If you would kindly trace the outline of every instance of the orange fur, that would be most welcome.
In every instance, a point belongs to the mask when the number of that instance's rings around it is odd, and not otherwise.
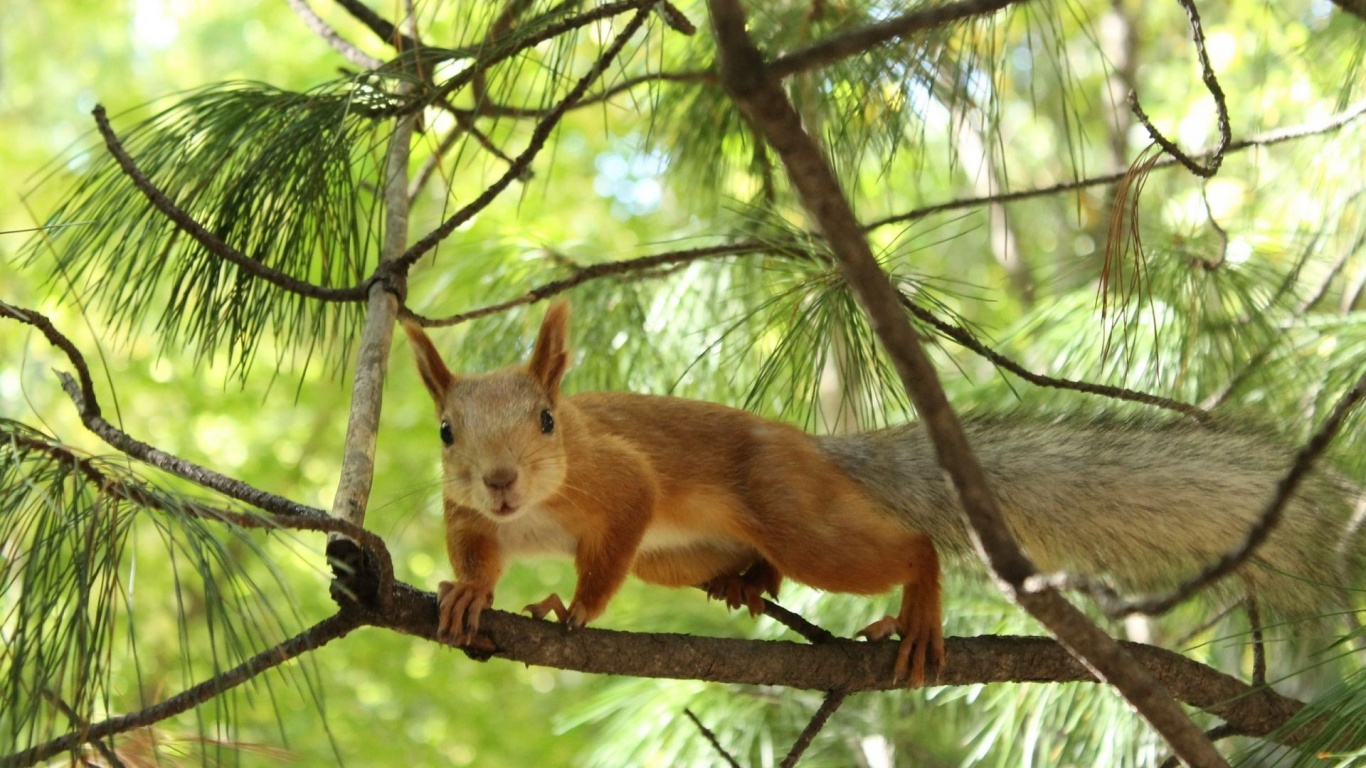
[[[539,617],[553,612],[564,622],[579,626],[599,616],[629,571],[646,581],[670,586],[699,585],[731,606],[761,611],[763,593],[775,594],[783,576],[829,591],[875,594],[903,585],[902,610],[864,630],[872,638],[902,635],[894,675],[922,685],[927,657],[943,664],[938,559],[931,539],[903,523],[820,451],[812,438],[800,430],[722,405],[678,398],[620,393],[590,393],[561,398],[558,385],[567,365],[567,305],[559,301],[547,312],[529,364],[488,374],[460,377],[450,373],[421,329],[404,326],[417,352],[419,370],[453,442],[443,452],[448,553],[459,581],[442,583],[440,632],[460,644],[471,643],[507,556],[536,550],[572,554],[579,578],[569,607],[553,595],[526,608]]]

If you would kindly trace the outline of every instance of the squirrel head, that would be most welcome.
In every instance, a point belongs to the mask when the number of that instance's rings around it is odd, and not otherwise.
[[[436,403],[438,430],[434,430],[442,448],[445,498],[500,523],[510,521],[556,492],[564,481],[566,466],[563,432],[559,423],[560,381],[570,360],[566,345],[569,313],[566,301],[551,304],[540,329],[529,362],[485,374],[458,375],[452,374],[419,325],[406,320],[402,323],[414,350],[421,379]]]

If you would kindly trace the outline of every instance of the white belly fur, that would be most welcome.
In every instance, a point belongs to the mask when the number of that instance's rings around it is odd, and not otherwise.
[[[542,509],[530,509],[513,520],[497,526],[499,543],[504,552],[511,554],[545,554],[574,555],[577,542],[573,535]],[[741,551],[745,545],[724,535],[710,534],[667,526],[654,525],[647,530],[638,549],[638,553],[650,553],[685,550],[703,546],[712,549]]]

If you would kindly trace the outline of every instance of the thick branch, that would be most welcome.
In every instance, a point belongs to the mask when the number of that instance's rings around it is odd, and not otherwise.
[[[371,288],[352,386],[352,397],[343,452],[340,478],[333,502],[332,516],[363,526],[374,474],[374,455],[383,400],[383,386],[400,299],[383,284],[375,284]],[[408,166],[411,138],[416,119],[413,115],[397,118],[386,158],[384,187],[385,225],[380,260],[381,268],[392,266],[407,244],[409,215]],[[400,280],[399,294],[404,270],[400,268],[390,273]]]
[[[493,656],[518,663],[589,673],[747,685],[778,686],[808,690],[856,692],[902,689],[889,675],[896,653],[895,641],[873,643],[839,638],[818,644],[661,634],[628,633],[592,627],[567,630],[562,625],[489,609],[481,615],[481,631],[496,649]],[[1266,736],[1303,708],[1303,702],[1252,686],[1174,652],[1144,644],[1124,642],[1124,649],[1185,703],[1222,718],[1249,735]],[[953,686],[1013,682],[1042,683],[1095,682],[1096,676],[1051,638],[984,636],[946,639],[947,653],[953,662],[937,672],[937,685]],[[438,642],[436,596],[399,582],[385,611],[366,610],[365,623]],[[1294,746],[1312,735],[1311,729],[1276,735],[1280,743]]]
[[[1007,529],[984,475],[945,396],[934,369],[900,307],[898,293],[877,262],[826,158],[803,128],[799,116],[747,34],[745,15],[737,0],[709,0],[717,41],[723,82],[739,108],[781,158],[805,208],[819,224],[838,259],[842,274],[858,296],[872,327],[889,354],[930,435],[942,466],[951,478],[988,565],[1009,593],[1074,652],[1124,695],[1185,760],[1196,766],[1226,766],[1223,758],[1162,687],[1115,642],[1054,590],[1031,593],[1021,587],[1036,570]]]

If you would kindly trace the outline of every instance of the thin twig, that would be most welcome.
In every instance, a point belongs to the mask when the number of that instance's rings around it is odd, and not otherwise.
[[[312,9],[306,0],[287,0],[288,4],[303,21],[310,30],[321,38],[348,61],[364,70],[375,70],[383,66],[383,62],[365,53],[352,43],[344,38]]]
[[[92,112],[98,129],[110,153],[123,171],[148,201],[180,229],[213,254],[238,267],[245,272],[295,294],[325,301],[363,301],[368,291],[368,284],[342,288],[322,286],[294,278],[240,252],[210,232],[174,203],[150,181],[127,153],[110,125],[104,107],[98,104]]]
[[[958,0],[957,2],[935,3],[895,17],[821,40],[792,53],[777,57],[766,67],[771,77],[784,78],[841,60],[898,39],[936,29],[958,21],[989,15],[1027,0]]]
[[[1253,654],[1253,667],[1251,684],[1260,688],[1266,686],[1267,661],[1263,627],[1258,603],[1255,595],[1250,595],[1246,600],[1248,618],[1251,631],[1251,638]]]
[[[87,741],[104,738],[158,722],[190,709],[242,684],[263,672],[344,636],[361,624],[356,615],[339,613],[223,672],[157,704],[132,713],[107,719],[25,750],[0,757],[0,768],[24,768],[68,751]]]
[[[832,633],[798,614],[785,608],[773,601],[766,598],[763,601],[763,615],[768,617],[786,626],[813,644],[817,644],[834,641],[838,638]]]
[[[847,692],[839,691],[828,692],[821,705],[801,733],[794,742],[788,753],[779,764],[780,768],[793,768],[804,754],[816,736],[848,696]]]
[[[990,204],[1015,202],[1049,196],[1096,186],[1108,186],[1124,179],[1130,170],[1126,169],[1107,174],[1046,186],[982,197],[963,198],[923,207],[874,221],[866,225],[867,229],[910,222],[936,214],[980,207]],[[1270,146],[1302,138],[1334,132],[1366,115],[1366,100],[1362,100],[1341,112],[1323,119],[1258,134],[1230,143],[1225,154],[1248,149]],[[1173,157],[1164,157],[1152,164],[1153,171],[1178,165],[1178,161]]]
[[[513,180],[523,177],[531,162],[541,151],[553,130],[568,109],[581,98],[592,83],[597,80],[625,46],[628,41],[643,25],[650,12],[648,6],[637,11],[603,54],[576,84],[552,113],[538,123],[532,133],[528,145],[504,174],[477,197],[408,249],[395,263],[401,270],[409,267],[442,241],[466,221],[488,206]]]
[[[124,479],[114,479],[98,467],[94,459],[80,455],[63,445],[32,436],[10,432],[5,437],[14,445],[43,453],[52,458],[72,466],[105,494],[141,507],[166,512],[177,511],[192,514],[199,518],[232,524],[242,528],[265,529],[283,529],[343,534],[356,540],[378,561],[383,594],[388,594],[393,584],[393,569],[391,556],[384,541],[377,534],[346,521],[321,514],[260,516],[208,505],[192,500],[185,500],[176,505],[175,511],[156,494],[147,488]]]
[[[903,293],[899,293],[901,304],[918,319],[930,325],[942,334],[991,361],[995,365],[1005,369],[1036,385],[1050,388],[1071,390],[1155,406],[1181,413],[1205,424],[1211,419],[1210,414],[1197,406],[1166,397],[1115,386],[1095,384],[1090,382],[1052,377],[1032,372],[1013,360],[988,347],[967,330],[942,320],[926,309],[918,305]]]
[[[327,516],[325,512],[261,490],[155,448],[132,437],[107,422],[102,415],[88,367],[82,354],[45,316],[34,310],[22,309],[0,301],[0,315],[36,327],[52,345],[63,351],[77,371],[76,379],[63,372],[58,372],[63,388],[72,399],[85,426],[114,448],[141,461],[200,485],[277,515],[306,517],[313,516]]]
[[[1243,731],[1232,725],[1226,723],[1213,727],[1205,732],[1206,737],[1212,742],[1216,742],[1228,738],[1232,736],[1243,735]],[[1181,763],[1180,758],[1174,754],[1169,756],[1160,764],[1159,768],[1177,768]]]
[[[399,51],[415,51],[419,49],[417,41],[410,37],[401,33],[395,25],[382,17],[359,0],[333,0],[355,18],[368,28],[379,38]]]
[[[665,266],[683,264],[715,256],[728,256],[746,252],[743,247],[732,245],[723,245],[671,252],[622,261],[593,264],[581,267],[570,276],[541,285],[516,298],[454,315],[438,318],[429,318],[410,311],[404,314],[425,327],[445,327],[500,313],[519,306],[535,303],[592,280]]]
[[[1136,613],[1155,615],[1165,612],[1197,591],[1226,576],[1244,563],[1279,523],[1284,509],[1301,483],[1333,440],[1345,419],[1366,394],[1366,373],[1339,399],[1330,415],[1304,446],[1299,450],[1289,471],[1280,479],[1273,497],[1239,545],[1186,581],[1164,594],[1136,599],[1115,601],[1099,594],[1101,605],[1108,614],[1114,616]]]
[[[1129,93],[1129,103],[1132,110],[1152,138],[1159,146],[1193,173],[1203,178],[1210,178],[1217,174],[1231,140],[1231,131],[1225,95],[1214,73],[1206,50],[1204,34],[1199,14],[1193,0],[1178,0],[1187,14],[1202,73],[1202,79],[1216,104],[1220,137],[1217,147],[1210,153],[1207,166],[1199,164],[1163,135],[1152,123],[1140,105],[1135,90]]]
[[[701,722],[699,718],[689,709],[685,708],[684,713],[693,723],[722,758],[733,768],[742,768],[736,760],[719,742],[715,734]]]
[[[58,695],[51,691],[43,691],[44,697],[66,717],[72,725],[80,729],[83,733],[88,732],[89,724],[86,720],[78,715],[73,708]],[[112,738],[107,745],[103,739],[87,739],[105,759],[111,768],[125,768],[124,764],[117,754],[112,744]]]

